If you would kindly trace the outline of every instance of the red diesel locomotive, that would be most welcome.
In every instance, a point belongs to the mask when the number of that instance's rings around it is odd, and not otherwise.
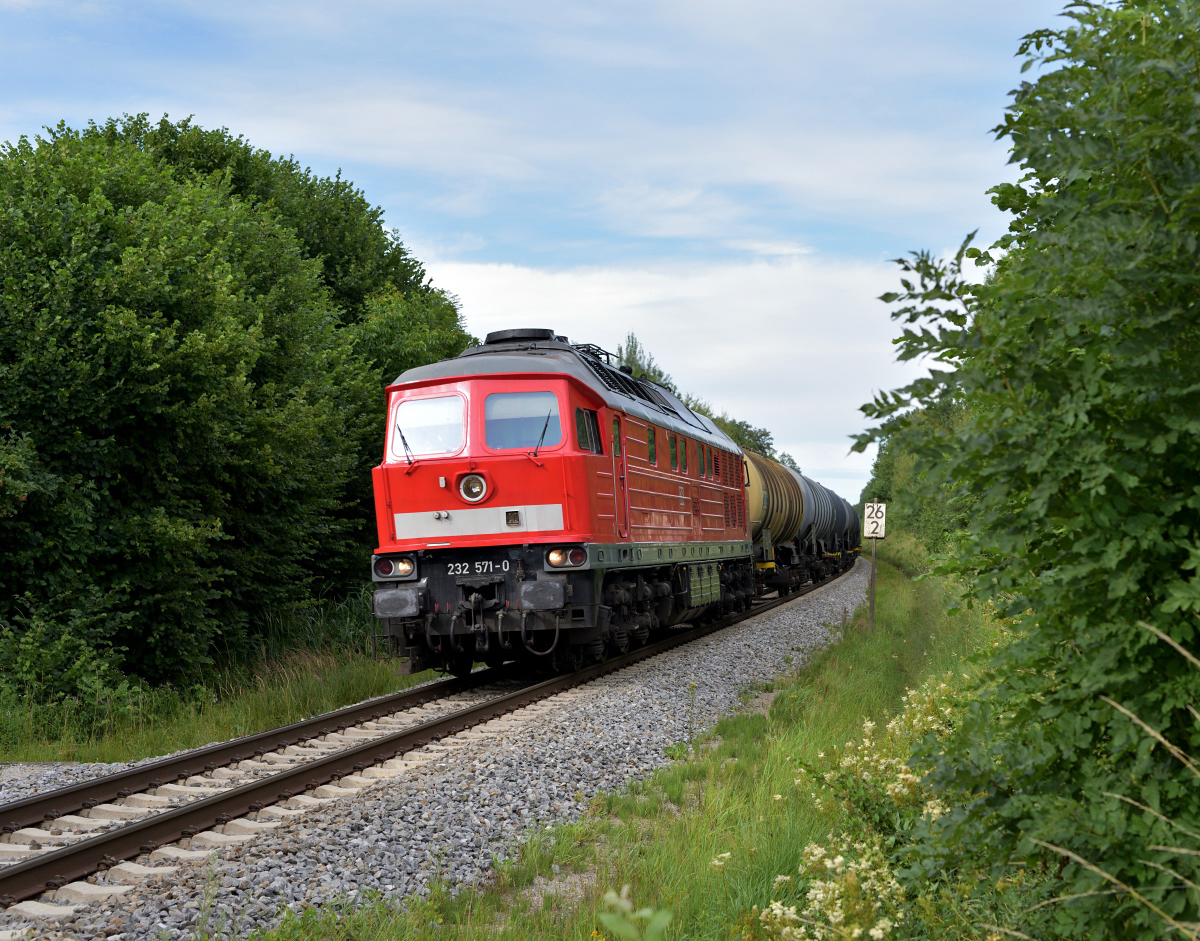
[[[525,657],[564,670],[644,642],[654,629],[744,609],[755,595],[772,589],[783,592],[851,565],[858,546],[858,518],[850,504],[799,474],[755,454],[748,462],[739,447],[704,416],[695,414],[669,390],[613,366],[611,355],[589,344],[572,344],[549,329],[497,331],[458,357],[408,371],[387,389],[387,436],[383,463],[373,471],[379,542],[372,564],[374,610],[386,642],[416,670],[434,666],[465,675],[477,659],[493,664]]]

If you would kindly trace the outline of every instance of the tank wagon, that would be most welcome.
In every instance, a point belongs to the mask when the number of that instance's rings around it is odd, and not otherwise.
[[[616,367],[610,354],[590,344],[575,344],[547,329],[502,330],[452,359],[406,371],[387,390],[387,430],[383,462],[372,471],[379,543],[372,560],[373,606],[384,640],[416,670],[434,666],[464,675],[478,659],[492,664],[527,658],[557,669],[573,668],[643,643],[658,629],[744,610],[759,593],[790,590],[851,566],[860,545],[858,516],[846,500],[789,468],[740,448],[705,416],[696,414],[668,389]]]

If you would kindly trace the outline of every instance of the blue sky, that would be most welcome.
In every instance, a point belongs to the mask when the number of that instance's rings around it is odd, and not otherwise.
[[[145,111],[227,128],[274,152],[292,154],[321,174],[341,170],[379,204],[441,286],[460,296],[468,326],[479,334],[508,325],[544,325],[611,348],[633,329],[683,388],[742,418],[767,426],[807,471],[854,499],[868,475],[869,459],[846,454],[848,436],[866,427],[857,405],[914,373],[893,362],[893,325],[876,297],[896,283],[889,259],[915,248],[949,249],[973,228],[992,238],[1005,226],[984,191],[1014,173],[990,133],[1020,77],[1014,53],[1022,33],[1055,23],[1061,1],[816,3],[799,0],[490,3],[137,2],[0,0],[0,59],[6,63],[0,139],[36,134],[42,126]]]

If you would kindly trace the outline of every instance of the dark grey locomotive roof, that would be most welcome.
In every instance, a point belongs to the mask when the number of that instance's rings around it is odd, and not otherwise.
[[[524,328],[490,333],[483,345],[466,349],[457,357],[406,371],[397,378],[396,384],[512,373],[559,373],[569,375],[593,391],[609,406],[709,444],[741,455],[741,449],[708,418],[694,412],[669,390],[650,381],[627,374],[609,364],[609,353],[589,344],[572,344],[549,329]]]

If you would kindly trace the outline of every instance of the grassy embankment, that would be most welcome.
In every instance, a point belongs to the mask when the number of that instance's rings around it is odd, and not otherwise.
[[[599,922],[606,890],[630,884],[634,904],[670,909],[674,917],[666,937],[728,941],[743,936],[738,924],[752,907],[768,904],[776,875],[795,874],[805,844],[825,839],[844,811],[814,805],[807,787],[796,786],[796,760],[814,761],[859,734],[864,718],[882,719],[898,711],[904,691],[932,677],[973,671],[963,658],[998,637],[998,629],[978,610],[947,616],[950,587],[935,578],[914,583],[909,575],[920,563],[920,550],[902,543],[888,545],[881,554],[874,633],[867,631],[865,607],[857,612],[842,641],[774,685],[767,714],[753,710],[722,720],[690,755],[621,793],[598,798],[585,821],[536,833],[515,860],[502,864],[490,886],[451,897],[447,886],[435,886],[430,899],[401,908],[382,901],[358,909],[313,911],[289,918],[269,940],[322,939],[548,939],[614,938]],[[540,907],[530,901],[535,893],[545,897]],[[712,863],[727,852],[723,867]]]
[[[276,625],[252,665],[219,671],[193,689],[135,688],[126,696],[85,702],[73,697],[49,706],[29,706],[17,698],[0,703],[0,761],[53,761],[110,762],[146,758],[265,730],[391,692],[434,677],[433,672],[396,676],[396,662],[371,657],[369,596],[365,592],[344,602],[324,604],[286,625]],[[276,638],[289,638],[286,648]]]

